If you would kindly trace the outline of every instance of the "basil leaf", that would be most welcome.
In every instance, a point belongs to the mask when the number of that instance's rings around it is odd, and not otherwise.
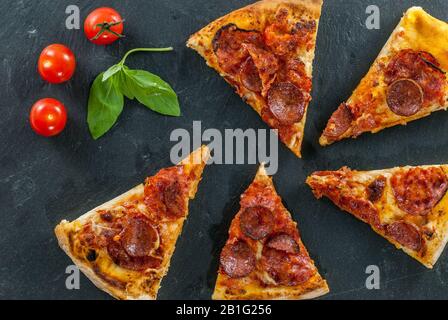
[[[88,104],[88,119],[87,119],[90,131],[94,139],[98,139],[111,129],[116,122],[123,109],[124,103],[124,99],[123,95],[119,90],[117,86],[117,80],[116,76],[111,77],[104,81],[102,80],[105,73],[101,73],[95,80],[91,89]]]
[[[118,82],[120,91],[130,100],[134,100],[135,96],[133,92],[134,92],[134,82],[132,78],[130,78],[126,75],[126,71],[129,70],[125,65],[122,70],[117,74]]]
[[[127,83],[134,85],[128,86],[132,93],[138,101],[152,110],[163,115],[174,116],[180,116],[181,112],[177,95],[168,83],[167,83],[159,77],[149,72],[142,70],[136,70],[124,69],[122,74],[125,74]]]
[[[104,74],[102,78],[102,80],[103,82],[108,80],[111,77],[122,70],[122,65],[120,64],[116,64],[109,68]]]

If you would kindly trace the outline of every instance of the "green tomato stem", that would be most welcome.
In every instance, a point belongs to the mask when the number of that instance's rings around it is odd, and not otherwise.
[[[136,52],[167,52],[172,51],[175,49],[172,47],[168,47],[166,48],[139,48],[133,49],[127,52],[119,64],[123,66],[125,64],[126,60],[129,56],[130,55]]]

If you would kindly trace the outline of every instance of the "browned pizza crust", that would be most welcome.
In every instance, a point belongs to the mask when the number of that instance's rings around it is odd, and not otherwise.
[[[326,171],[313,173],[306,181],[317,198],[326,197],[335,203],[341,209],[350,213],[362,221],[369,224],[375,232],[382,236],[397,247],[427,267],[432,268],[440,256],[448,240],[448,165],[437,166],[399,167],[385,170],[367,171],[356,171],[346,168],[336,171]]]
[[[183,224],[188,215],[188,206],[185,216],[175,220],[161,221],[158,226],[161,240],[164,244],[164,251],[160,268],[141,271],[129,270],[115,264],[108,255],[107,250],[98,250],[95,262],[90,262],[86,257],[85,253],[88,248],[77,238],[77,234],[88,224],[96,224],[101,214],[108,211],[121,210],[128,202],[136,203],[136,209],[147,215],[147,209],[144,203],[145,191],[144,185],[139,185],[126,193],[94,209],[72,222],[62,221],[54,230],[60,246],[85,275],[100,289],[118,299],[129,300],[156,300],[161,281],[168,271],[171,259],[175,249],[176,242],[182,230]],[[205,165],[209,158],[209,151],[207,147],[202,147],[193,153],[179,164],[187,175],[196,178],[189,186],[188,192],[187,207],[189,199],[194,199]]]
[[[293,300],[312,299],[327,294],[329,290],[327,283],[320,275],[300,237],[296,224],[292,219],[291,215],[283,205],[280,198],[276,192],[272,179],[267,175],[264,166],[261,166],[254,181],[241,198],[241,209],[232,222],[227,243],[221,254],[221,262],[213,296],[213,300]],[[284,259],[292,261],[298,257],[303,265],[293,262],[283,270],[280,275],[272,273],[263,266],[264,250],[269,250],[273,239],[282,239],[282,241],[294,241],[293,247],[298,246],[292,256],[284,255]],[[246,243],[251,249],[256,259],[255,266],[252,270],[245,270],[245,265],[237,267],[234,271],[234,260],[227,260],[228,254],[228,248],[240,242]],[[252,232],[262,231],[255,240],[252,235],[243,229],[249,227],[253,221],[248,223],[244,217],[248,210],[269,210],[272,220],[264,221],[264,227],[252,229]],[[293,272],[300,265],[300,271]],[[272,223],[272,228],[265,228]],[[284,253],[278,252],[282,257]],[[229,275],[229,271],[234,273]],[[291,276],[286,274],[291,272]]]
[[[419,7],[412,7],[406,13],[392,34],[367,74],[362,80],[349,99],[340,106],[330,119],[325,130],[320,139],[320,145],[325,146],[347,138],[356,138],[360,135],[367,132],[376,133],[384,129],[398,125],[405,125],[412,121],[426,117],[435,111],[444,110],[448,107],[448,84],[445,73],[448,69],[448,24],[433,17]]]
[[[313,63],[315,52],[315,44],[323,0],[264,0],[235,11],[225,16],[214,21],[204,28],[193,35],[188,41],[187,46],[197,51],[206,61],[209,66],[214,69],[230,84],[236,88],[238,94],[263,118],[263,110],[267,103],[264,97],[248,89],[243,85],[234,76],[223,70],[214,51],[214,43],[215,35],[224,27],[230,25],[234,25],[239,29],[261,32],[280,15],[285,12],[287,13],[287,20],[290,25],[305,21],[314,23],[314,29],[309,42],[310,44],[306,49],[300,48],[295,52],[294,57],[305,63],[304,71],[306,75],[310,80],[312,79]],[[286,126],[287,130],[282,125],[280,130],[277,124],[267,122],[273,129],[278,129],[281,140],[299,157],[301,157],[301,145],[302,145],[308,105],[311,99],[310,92],[306,92],[306,98],[310,100],[306,103],[303,117],[299,120],[290,125]],[[287,132],[283,134],[282,130]]]

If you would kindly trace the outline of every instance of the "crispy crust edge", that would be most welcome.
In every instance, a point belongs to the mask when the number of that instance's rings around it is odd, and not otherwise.
[[[276,8],[280,5],[289,5],[293,10],[297,6],[304,8],[307,12],[316,22],[316,32],[314,36],[314,41],[316,41],[323,2],[323,0],[263,0],[234,11],[212,22],[191,36],[188,41],[186,46],[196,51],[203,57],[209,67],[216,70],[230,85],[232,85],[227,76],[220,68],[214,55],[211,54],[213,37],[217,31],[223,26],[236,20],[240,22],[245,14],[251,15],[254,12],[265,12]],[[302,147],[307,117],[308,107],[302,120],[294,125],[294,134],[289,142],[284,143],[298,158],[302,158]],[[247,103],[261,116],[261,112],[263,105],[256,96],[249,91],[243,88],[243,94]],[[311,79],[312,77],[313,63],[315,56],[315,47],[310,54],[311,61],[307,62],[311,71]],[[246,24],[250,24],[248,21]]]
[[[220,285],[223,275],[219,272],[212,298],[214,300],[291,300],[302,300],[313,299],[328,294],[330,290],[326,281],[320,274],[316,266],[315,266],[317,273],[313,278],[316,282],[315,284],[316,288],[309,292],[303,293],[297,292],[298,286],[287,288],[280,288],[264,289],[256,293],[251,292],[250,294],[238,296],[234,295],[226,294],[226,288]],[[270,185],[275,188],[272,177],[268,176],[264,164],[262,164],[259,169],[253,182],[259,181]],[[312,260],[314,266],[314,260]]]
[[[172,245],[171,250],[168,250],[167,264],[162,272],[163,276],[158,282],[153,294],[142,293],[137,297],[129,295],[123,290],[121,290],[109,284],[96,275],[90,266],[79,259],[71,252],[70,247],[68,234],[71,223],[66,220],[64,220],[55,227],[54,231],[60,247],[69,257],[75,264],[96,287],[117,299],[126,300],[153,300],[157,299],[157,295],[162,280],[169,270],[171,259],[174,253],[176,245],[176,240]],[[144,192],[144,185],[142,184],[108,202],[107,202],[88,212],[75,220],[84,223],[87,221],[100,210],[113,207],[118,203],[122,202],[130,197],[137,195],[143,196]],[[179,163],[180,165],[201,164],[203,170],[210,156],[210,152],[207,146],[203,146],[195,151],[188,157]],[[190,199],[194,199],[201,178],[199,178],[191,188],[189,194]],[[177,240],[182,231],[186,216],[179,226],[175,237]]]
[[[256,297],[257,300],[308,300],[317,298],[327,294],[331,291],[330,290],[325,280],[322,280],[317,288],[311,291],[304,294],[289,292],[293,290],[286,289],[280,290],[267,290],[265,289],[263,293]],[[215,290],[212,299],[220,301],[229,300],[240,300],[253,299],[253,297],[249,297],[247,298],[243,296],[239,297],[234,296],[225,294],[225,290]]]
[[[448,241],[448,219],[447,217],[444,226],[440,226],[436,229],[440,231],[441,238],[435,246],[434,241],[436,240],[430,240],[428,243],[431,249],[424,257],[419,256],[413,251],[405,247],[383,233],[373,228],[372,229],[373,231],[385,239],[397,248],[419,262],[427,268],[432,269],[437,262],[444,250]],[[423,165],[412,167],[413,166],[398,167],[387,169],[368,171],[358,171],[347,168],[343,170],[350,170],[358,175],[362,175],[367,177],[392,174],[397,170],[415,168],[426,168],[439,167],[448,175],[448,165]],[[306,182],[313,192],[316,198],[320,199],[314,191],[313,185],[319,184],[324,185],[326,184],[323,178],[319,176],[316,176],[314,172],[308,177]],[[359,218],[348,212],[358,220]],[[445,197],[446,199],[448,196],[448,191]],[[341,209],[342,211],[347,212],[346,210]]]
[[[85,275],[89,279],[101,290],[104,291],[116,299],[134,299],[130,296],[123,291],[109,284],[103,280],[97,275],[95,273],[89,265],[76,257],[70,250],[69,235],[70,222],[63,220],[54,230],[60,247],[69,257],[75,264]],[[83,223],[89,220],[89,218],[96,214],[97,210],[111,207],[127,199],[132,195],[139,194],[143,195],[143,184],[138,186],[118,197],[88,212],[76,220]],[[140,300],[152,300],[156,299],[156,295],[149,295],[143,294],[137,298]]]
[[[375,60],[367,73],[360,82],[350,97],[347,101],[351,100],[357,89],[365,79],[366,79],[373,73],[374,73],[380,59],[389,55],[393,47],[396,43],[396,38],[399,33],[403,31],[405,22],[413,15],[431,22],[437,22],[439,28],[442,23],[448,26],[446,22],[437,19],[428,13],[421,7],[417,6],[413,6],[407,10],[402,18],[388,39],[386,43]],[[369,131],[374,134],[379,132],[385,129],[399,125],[406,125],[411,122],[417,120],[424,118],[437,111],[445,110],[448,108],[448,104],[447,106],[434,109],[432,106],[426,112],[417,114],[413,116],[398,120],[391,123],[386,126],[374,129],[375,130]],[[329,140],[323,133],[319,139],[319,144],[323,147],[329,146],[335,143],[348,138],[356,139],[358,137],[353,137],[349,134],[346,134],[351,130],[347,130],[347,132],[343,134],[336,140]]]

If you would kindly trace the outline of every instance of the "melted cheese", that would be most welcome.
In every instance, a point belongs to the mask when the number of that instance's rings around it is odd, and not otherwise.
[[[381,224],[390,224],[408,215],[397,206],[396,200],[392,189],[390,179],[397,171],[410,169],[413,167],[405,167],[403,168],[396,168],[385,170],[370,171],[366,172],[354,171],[350,172],[351,176],[347,180],[354,181],[358,183],[356,190],[343,187],[346,182],[341,181],[335,176],[311,176],[308,181],[321,186],[325,191],[325,186],[332,186],[336,184],[340,186],[342,192],[349,190],[352,196],[358,196],[364,193],[365,188],[374,180],[380,176],[386,177],[387,181],[382,197],[378,202],[374,204],[378,210]],[[420,227],[435,231],[431,238],[425,238],[426,250],[421,254],[406,248],[401,245],[393,239],[389,237],[382,231],[374,228],[374,231],[384,237],[398,248],[402,250],[429,268],[432,268],[438,259],[448,240],[448,191],[440,202],[432,209],[431,213],[427,216],[428,222]],[[440,167],[448,176],[448,165],[440,166],[421,166],[421,168]]]
[[[239,29],[261,31],[265,30],[266,26],[274,20],[276,13],[283,9],[288,9],[288,23],[292,25],[305,20],[316,21],[316,30],[313,34],[312,42],[314,45],[311,50],[299,50],[295,55],[304,62],[307,75],[312,79],[313,62],[315,55],[315,44],[323,0],[263,0],[230,13],[214,21],[192,36],[188,41],[187,46],[197,51],[206,61],[209,66],[214,69],[228,82],[233,86],[235,81],[230,74],[227,74],[220,66],[217,58],[213,51],[213,40],[217,31],[222,27],[230,23],[235,24]],[[307,105],[304,116],[301,121],[290,127],[293,133],[283,141],[298,157],[301,157],[301,150],[306,122],[308,105]],[[239,86],[237,90],[239,95],[261,116],[262,111],[266,104],[264,100],[243,86]]]
[[[440,64],[443,70],[448,70],[448,24],[433,17],[419,7],[412,7],[406,13],[392,34],[367,74],[361,81],[347,102],[349,106],[360,105],[369,105],[368,110],[362,113],[359,117],[345,133],[340,136],[337,140],[356,136],[367,131],[375,133],[389,127],[407,123],[427,116],[433,112],[448,108],[448,102],[443,104],[435,103],[421,110],[413,116],[403,117],[392,112],[389,108],[386,101],[386,91],[388,86],[384,81],[384,69],[395,54],[401,50],[410,49],[417,51],[425,51],[433,55]],[[363,124],[370,123],[373,116],[379,121],[373,128],[364,128]],[[319,143],[324,146],[335,142],[322,135]],[[448,90],[448,83],[445,84],[441,91],[445,94],[445,101],[447,100]]]
[[[419,50],[426,51],[432,54],[439,62],[444,70],[448,70],[448,24],[433,17],[427,13],[420,7],[414,7],[409,10],[402,20],[401,26],[404,31],[402,35],[398,32],[398,36],[401,35],[401,48],[410,47]]]
[[[102,222],[99,212],[106,211],[113,211],[114,215],[126,214],[122,204],[132,202],[141,213],[148,214],[146,205],[144,203],[144,186],[140,185],[126,193],[92,210],[71,223],[64,221],[56,227],[55,231],[61,247],[90,279],[100,288],[119,299],[155,299],[160,286],[160,282],[167,272],[169,267],[171,258],[175,249],[176,242],[180,234],[185,220],[188,214],[188,200],[194,198],[205,166],[210,156],[209,148],[202,146],[179,164],[184,166],[184,172],[191,180],[188,196],[185,200],[187,204],[185,216],[174,221],[162,221],[157,225],[163,249],[161,266],[157,269],[147,269],[143,273],[122,268],[114,263],[107,252],[107,248],[95,248],[98,257],[91,263],[87,258],[90,248],[84,245],[79,237],[85,225],[91,223],[94,231],[97,235],[103,229]]]
[[[251,188],[254,185],[259,185],[264,187],[255,191],[256,194],[268,191],[269,196],[276,199],[273,209],[274,214],[279,216],[282,215],[284,220],[281,225],[286,225],[297,232],[298,244],[301,252],[309,258],[309,267],[314,270],[314,275],[304,283],[294,286],[287,286],[279,285],[266,271],[257,268],[248,276],[241,278],[230,278],[220,268],[213,296],[213,299],[218,300],[252,299],[258,300],[271,299],[298,299],[313,298],[328,293],[329,291],[326,281],[322,278],[309,255],[303,243],[297,230],[297,225],[292,219],[291,215],[283,205],[276,191],[272,180],[267,174],[263,164],[259,170],[252,185],[248,189],[241,197],[243,199],[253,192]],[[239,224],[239,220],[240,210],[231,223],[228,242],[243,238]],[[264,240],[250,241],[249,245],[253,247],[257,261],[261,260],[264,244]]]

